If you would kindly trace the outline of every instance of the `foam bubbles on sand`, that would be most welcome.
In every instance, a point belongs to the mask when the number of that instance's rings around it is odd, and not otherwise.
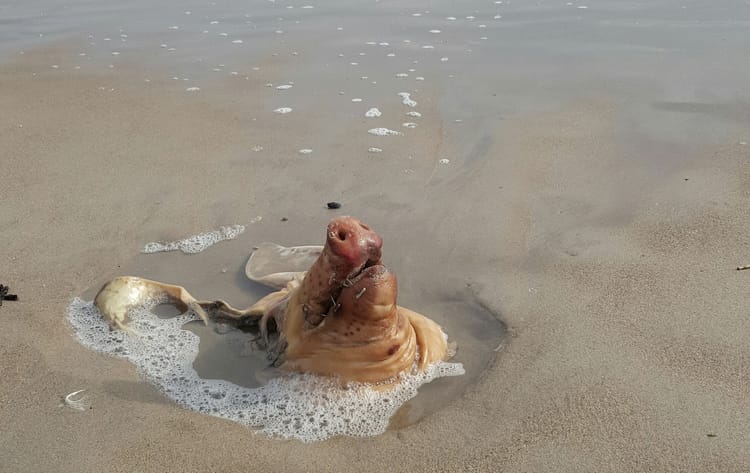
[[[245,231],[244,225],[233,225],[231,226],[223,226],[218,230],[199,234],[180,240],[169,242],[151,242],[146,244],[142,250],[143,253],[148,253],[165,252],[179,250],[187,254],[198,253],[221,241],[234,239]]]
[[[281,107],[274,110],[273,111],[274,113],[281,114],[285,114],[290,113],[293,109],[289,107]]]
[[[374,147],[370,147],[369,149],[368,147],[368,152],[373,153],[379,153],[383,151],[381,148]]]
[[[398,96],[402,97],[402,103],[410,107],[415,107],[418,105],[417,102],[412,99],[411,98],[411,94],[406,92],[401,92],[397,94]]]
[[[68,320],[79,342],[90,349],[106,354],[126,359],[135,364],[140,375],[181,406],[199,412],[231,420],[261,431],[273,437],[298,439],[305,442],[321,440],[337,435],[362,436],[378,435],[386,430],[390,418],[403,403],[415,396],[420,386],[437,378],[464,374],[463,366],[458,363],[439,362],[430,366],[422,373],[415,370],[402,376],[393,389],[377,390],[368,385],[353,383],[343,389],[331,379],[309,375],[291,374],[272,379],[264,386],[257,388],[245,388],[220,379],[201,379],[192,366],[199,349],[199,336],[182,328],[185,323],[199,319],[191,311],[172,318],[160,319],[149,311],[160,301],[152,301],[149,306],[129,312],[130,326],[143,336],[128,335],[118,330],[111,330],[92,303],[76,297],[68,307]]]
[[[379,128],[375,128],[368,130],[368,133],[378,136],[403,135],[402,134],[402,133],[398,131],[393,130],[386,128],[381,127]]]
[[[365,117],[369,118],[373,118],[380,117],[382,114],[379,109],[375,108],[371,108],[365,113]]]

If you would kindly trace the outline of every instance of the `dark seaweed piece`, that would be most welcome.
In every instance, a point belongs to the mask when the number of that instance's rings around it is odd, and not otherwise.
[[[17,301],[18,299],[17,295],[8,293],[10,287],[0,284],[0,306],[2,306],[2,301],[4,300],[13,301]]]
[[[341,203],[333,201],[332,202],[328,202],[327,205],[328,209],[338,209],[341,207]]]

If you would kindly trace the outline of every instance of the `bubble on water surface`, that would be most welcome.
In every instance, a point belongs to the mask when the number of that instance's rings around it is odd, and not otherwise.
[[[406,92],[401,92],[397,94],[398,96],[402,97],[402,103],[410,107],[415,107],[419,104],[411,98],[411,94]]]
[[[397,131],[382,127],[378,127],[380,128],[375,128],[368,130],[368,133],[378,136],[402,135],[403,133]]]

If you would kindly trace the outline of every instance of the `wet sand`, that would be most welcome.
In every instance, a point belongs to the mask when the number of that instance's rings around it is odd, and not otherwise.
[[[643,34],[612,44],[629,46],[619,60],[607,59],[607,43],[591,45],[565,40],[575,54],[596,59],[578,71],[563,71],[552,61],[554,30],[541,41],[526,37],[529,50],[544,52],[531,59],[496,42],[493,57],[516,58],[490,76],[462,75],[419,84],[419,127],[404,136],[374,137],[365,133],[371,124],[359,112],[375,105],[395,120],[378,124],[399,129],[405,107],[389,92],[354,110],[319,107],[349,81],[320,85],[320,96],[301,94],[284,117],[270,111],[289,103],[264,86],[290,80],[293,56],[265,56],[262,76],[206,78],[196,95],[171,79],[170,68],[130,59],[118,64],[114,75],[105,66],[73,71],[80,39],[54,41],[6,58],[0,66],[0,278],[20,299],[0,306],[0,471],[359,471],[750,471],[748,316],[750,272],[734,269],[750,262],[750,112],[740,87],[750,72],[738,64],[737,38],[723,11],[708,19],[698,25],[689,18],[661,26],[699,27],[707,42],[679,47]],[[224,225],[262,220],[249,226],[243,238],[291,245],[317,243],[326,222],[336,214],[353,214],[383,235],[388,264],[399,277],[400,303],[460,326],[462,313],[437,313],[451,304],[468,304],[496,315],[509,329],[503,344],[467,389],[418,422],[372,438],[337,438],[314,444],[267,439],[237,424],[180,409],[143,381],[130,363],[93,353],[74,341],[64,316],[70,299],[141,258],[162,258],[168,255],[136,255],[147,241],[177,239]],[[84,413],[60,407],[62,395],[85,387],[93,407]],[[513,29],[538,32],[534,9],[518,8]],[[220,266],[243,265],[244,259],[219,250]],[[231,281],[228,297],[241,306],[241,282]],[[672,56],[646,48],[652,42],[677,50]],[[712,51],[721,41],[712,28],[726,29],[724,49]],[[331,199],[345,204],[338,213],[323,207]],[[384,153],[367,153],[367,147],[383,145]],[[347,91],[340,106],[359,93]]]

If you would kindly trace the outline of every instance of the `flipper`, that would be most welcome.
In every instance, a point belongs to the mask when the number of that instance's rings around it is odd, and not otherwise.
[[[275,289],[285,288],[290,281],[303,278],[305,273],[315,262],[322,252],[324,246],[305,246],[285,247],[272,243],[265,242],[260,244],[250,256],[245,268],[245,274],[251,280]]]
[[[188,292],[184,287],[132,276],[123,276],[115,278],[104,285],[96,295],[94,302],[100,313],[109,323],[112,328],[117,328],[131,334],[138,335],[127,323],[128,313],[134,308],[146,306],[150,304],[167,303],[172,304],[182,311],[193,310],[206,324],[209,319],[218,320],[229,320],[245,322],[250,319],[260,320],[271,308],[270,297],[283,291],[278,291],[267,296],[252,306],[243,310],[235,308],[221,300],[209,301],[199,301]],[[277,300],[281,297],[277,296],[273,300]]]

